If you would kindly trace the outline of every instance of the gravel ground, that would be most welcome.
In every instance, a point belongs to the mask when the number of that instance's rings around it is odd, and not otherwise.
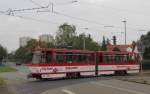
[[[144,71],[143,72],[138,74],[137,77],[127,78],[121,78],[120,80],[126,81],[133,82],[137,83],[150,85],[150,71],[148,70]]]
[[[0,78],[0,93],[3,94],[12,94],[10,90],[9,91],[8,87],[3,78]]]

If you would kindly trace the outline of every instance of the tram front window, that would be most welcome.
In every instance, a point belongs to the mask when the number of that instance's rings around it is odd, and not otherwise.
[[[32,63],[36,64],[43,63],[51,63],[52,61],[52,53],[51,52],[39,51],[35,51],[33,54]]]
[[[42,58],[42,54],[41,51],[35,51],[33,54],[32,63],[36,64],[40,63]]]

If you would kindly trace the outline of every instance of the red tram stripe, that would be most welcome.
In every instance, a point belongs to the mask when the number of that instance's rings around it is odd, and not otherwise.
[[[84,63],[80,64],[32,64],[26,65],[30,67],[31,66],[39,67],[46,66],[93,66],[91,65],[95,66],[97,64],[93,63]],[[103,63],[97,65],[141,65],[138,63],[134,63],[131,62],[127,63],[116,63],[118,64],[114,63]]]

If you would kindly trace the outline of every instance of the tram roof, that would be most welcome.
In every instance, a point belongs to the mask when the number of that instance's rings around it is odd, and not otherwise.
[[[62,49],[48,48],[36,48],[32,50],[35,51],[48,51],[61,52],[70,52],[83,53],[93,53],[97,51],[84,50],[78,50],[66,49]]]
[[[118,54],[134,54],[132,53],[139,54],[143,54],[140,52],[123,52],[111,51],[97,51],[99,52],[106,53],[115,54],[113,53]]]
[[[81,50],[67,49],[63,49],[65,48],[61,49],[49,48],[36,48],[32,50],[35,51],[48,51],[61,52],[69,52],[82,53],[96,53],[94,52],[102,53],[106,53],[115,54],[113,53],[118,54],[134,54],[132,53],[139,54],[143,54],[140,52],[123,52],[109,51],[95,51],[85,50]]]

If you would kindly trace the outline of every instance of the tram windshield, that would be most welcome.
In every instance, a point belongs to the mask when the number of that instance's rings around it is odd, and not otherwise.
[[[41,63],[51,63],[52,61],[51,57],[52,59],[52,53],[50,52],[38,51],[34,51],[33,54],[32,63],[36,64]]]
[[[32,63],[40,63],[42,58],[41,59],[42,55],[41,51],[35,51],[33,54]]]

